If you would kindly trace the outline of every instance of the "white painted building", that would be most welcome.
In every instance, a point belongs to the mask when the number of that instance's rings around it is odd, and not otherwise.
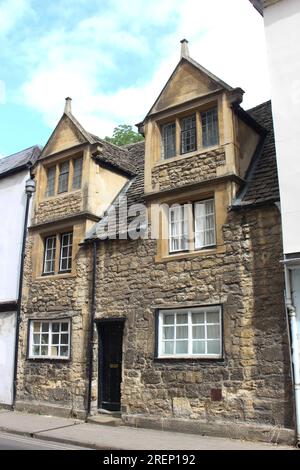
[[[283,238],[283,248],[285,265],[287,310],[289,312],[294,370],[296,405],[298,399],[298,441],[300,446],[300,160],[298,147],[300,130],[300,0],[249,0],[264,18],[265,31],[270,75],[272,104],[280,195]]]
[[[12,405],[13,397],[14,357],[16,333],[16,320],[18,301],[19,279],[26,204],[27,197],[25,191],[25,183],[30,177],[30,169],[36,161],[40,153],[39,147],[35,146],[13,155],[0,159],[0,404]]]

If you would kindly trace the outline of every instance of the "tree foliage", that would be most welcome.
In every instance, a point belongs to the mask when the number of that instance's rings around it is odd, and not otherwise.
[[[114,128],[113,134],[112,137],[106,136],[104,140],[105,140],[118,146],[134,143],[144,140],[143,136],[138,133],[134,131],[131,125],[123,124]]]

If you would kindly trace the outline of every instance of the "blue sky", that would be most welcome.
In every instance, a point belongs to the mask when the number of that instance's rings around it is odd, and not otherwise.
[[[101,136],[110,135],[116,125],[124,123],[134,124],[140,121],[147,112],[179,60],[180,40],[185,36],[189,41],[190,55],[204,66],[233,86],[241,86],[246,92],[244,103],[245,108],[253,106],[269,98],[269,91],[263,22],[248,0],[150,0],[55,0],[0,0],[0,156],[8,155],[35,144],[44,145],[63,111],[65,96],[72,96],[73,113],[86,129]]]

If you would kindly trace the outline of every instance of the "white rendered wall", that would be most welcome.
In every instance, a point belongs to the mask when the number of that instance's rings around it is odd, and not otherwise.
[[[273,113],[275,131],[276,149],[281,201],[284,251],[285,254],[300,252],[300,148],[299,144],[300,130],[300,0],[282,0],[271,6],[265,8],[264,13],[265,26],[270,75]]]
[[[4,313],[0,312],[0,403],[3,404],[11,405],[13,400],[13,386],[14,364],[15,334],[16,336],[16,313],[12,312]]]
[[[25,182],[29,176],[28,172],[26,171],[0,179],[0,303],[7,301],[17,300],[18,294],[18,287],[21,253],[23,232],[25,209],[26,205]]]

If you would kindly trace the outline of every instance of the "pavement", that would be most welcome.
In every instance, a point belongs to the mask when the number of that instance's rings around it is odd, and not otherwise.
[[[73,419],[23,413],[5,410],[0,410],[0,431],[41,440],[94,449],[105,450],[292,450],[292,447],[263,443],[243,441],[214,437],[209,437],[182,433],[130,427],[124,426],[117,427],[98,424],[92,424]]]

